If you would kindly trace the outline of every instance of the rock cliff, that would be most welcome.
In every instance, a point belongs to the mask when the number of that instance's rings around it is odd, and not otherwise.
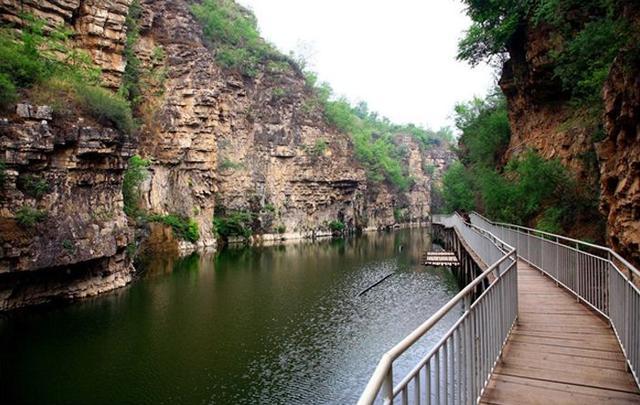
[[[622,52],[615,61],[609,73],[603,92],[605,107],[604,117],[605,139],[597,145],[601,190],[601,209],[607,220],[609,242],[612,248],[640,266],[640,62],[635,54],[628,52]],[[632,21],[640,22],[640,6],[634,10],[628,9],[629,17]]]
[[[81,118],[65,122],[53,118],[50,107],[18,104],[16,114],[0,121],[0,149],[6,166],[0,200],[0,310],[41,302],[55,298],[74,298],[90,296],[122,286],[131,280],[132,268],[126,253],[127,244],[132,241],[123,209],[121,187],[126,161],[133,151],[131,140],[118,132]]]
[[[262,64],[253,78],[221,67],[190,10],[190,3],[184,0],[142,1],[133,51],[140,66],[141,96],[134,108],[140,128],[131,136],[80,113],[62,116],[50,107],[30,100],[29,92],[21,95],[20,103],[0,116],[0,161],[4,163],[0,204],[0,310],[62,299],[70,299],[93,295],[125,285],[135,273],[129,255],[135,245],[134,228],[138,227],[150,248],[184,251],[217,244],[211,218],[233,212],[251,213],[254,242],[332,235],[331,222],[340,222],[350,231],[379,229],[425,222],[430,214],[430,188],[452,157],[446,144],[426,146],[410,135],[396,135],[394,141],[404,149],[403,164],[412,180],[410,188],[401,192],[386,182],[371,181],[357,160],[350,136],[327,124],[321,109],[311,103],[313,96],[300,70],[285,58],[275,67]],[[73,42],[78,49],[87,50],[102,72],[102,84],[113,91],[122,86],[127,62],[127,20],[133,0],[79,0],[19,1],[1,0],[0,20],[21,27],[23,12],[45,21],[47,31],[63,25],[74,30]],[[174,215],[191,218],[199,225],[200,238],[196,244],[178,240],[169,227],[158,223],[142,224],[127,217],[123,210],[122,185],[128,159],[135,153],[150,161],[149,174],[141,186],[140,208],[149,214]]]
[[[580,182],[600,195],[600,211],[605,219],[607,228],[605,238],[612,247],[639,264],[638,248],[640,244],[640,217],[637,212],[638,208],[640,180],[638,173],[640,154],[637,148],[639,119],[638,110],[640,103],[638,88],[640,77],[637,61],[623,50],[617,58],[608,75],[602,97],[605,112],[603,116],[584,108],[577,108],[554,74],[552,56],[553,52],[562,48],[557,35],[549,26],[525,24],[516,34],[509,46],[509,60],[504,64],[500,86],[507,98],[512,134],[507,152],[503,158],[504,162],[528,148],[533,148],[546,158],[557,158],[574,173]],[[597,226],[578,225],[581,219],[576,219],[576,226],[573,232],[575,237],[596,240],[601,239]],[[629,4],[626,10],[628,21],[637,26],[638,18],[637,6]]]

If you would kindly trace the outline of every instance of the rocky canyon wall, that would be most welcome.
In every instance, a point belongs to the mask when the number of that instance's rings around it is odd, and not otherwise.
[[[503,158],[504,162],[528,148],[536,149],[546,159],[557,158],[576,175],[577,179],[587,187],[592,187],[594,193],[600,193],[600,210],[606,222],[606,241],[617,251],[636,263],[640,263],[640,216],[638,212],[640,193],[638,135],[640,99],[637,91],[640,75],[636,58],[621,51],[610,71],[602,95],[604,106],[604,117],[575,105],[554,73],[553,52],[562,48],[557,35],[549,26],[528,24],[518,31],[509,46],[509,59],[504,65],[500,86],[507,98],[512,135],[507,152]],[[574,236],[581,239],[600,240],[598,226],[584,226],[585,218],[575,218]],[[625,11],[627,20],[636,25],[639,21],[637,6],[630,4]]]
[[[60,116],[50,107],[33,103],[28,94],[0,119],[0,159],[4,164],[0,196],[0,311],[53,300],[86,297],[122,286],[131,280],[133,269],[125,248],[133,240],[123,211],[122,178],[127,160],[135,149],[135,140],[110,127],[106,127],[87,117],[76,114]],[[74,28],[81,34],[74,38],[79,46],[89,51],[104,72],[104,84],[109,87],[117,87],[124,67],[122,52],[125,34],[123,25],[129,5],[129,1],[66,1],[5,1],[0,2],[0,19],[3,24],[11,23],[20,27],[19,13],[28,13],[45,22],[47,31],[62,24]]]
[[[28,91],[22,95],[18,104],[0,115],[0,159],[5,165],[0,197],[0,310],[52,301],[90,296],[125,285],[135,274],[130,255],[137,242],[133,234],[145,237],[151,249],[185,251],[217,244],[212,218],[235,212],[251,213],[254,242],[332,235],[331,222],[341,222],[348,231],[371,230],[423,223],[430,217],[430,187],[452,158],[447,144],[424,146],[409,134],[394,137],[405,151],[403,162],[412,181],[408,190],[399,191],[387,182],[371,182],[358,162],[350,136],[328,125],[320,108],[312,103],[313,94],[300,70],[283,57],[277,70],[265,63],[253,78],[221,67],[190,10],[190,3],[184,0],[140,1],[139,35],[133,49],[141,67],[142,96],[134,111],[140,127],[131,136],[78,112],[62,116],[51,107],[32,100]],[[47,31],[61,25],[74,29],[73,44],[89,53],[102,72],[102,85],[114,91],[121,86],[125,72],[126,20],[132,0],[91,1],[70,0],[22,1],[0,0],[1,23],[22,26],[21,13],[29,13],[46,22]],[[122,185],[128,159],[135,153],[150,161],[149,174],[141,187],[140,206],[147,214],[172,215],[191,218],[199,225],[200,239],[194,243],[178,240],[167,225],[137,222],[124,215]]]

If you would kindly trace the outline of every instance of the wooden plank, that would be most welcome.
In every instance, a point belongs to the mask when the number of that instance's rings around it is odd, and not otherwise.
[[[640,403],[640,391],[626,367],[625,358],[611,329],[606,321],[584,305],[580,304],[574,296],[558,286],[550,279],[520,260],[518,266],[518,290],[519,316],[517,324],[508,340],[502,356],[481,399],[481,403],[492,404],[567,404]]]
[[[640,395],[629,393],[561,383],[529,379],[520,377],[496,375],[492,380],[483,396],[481,403],[490,404],[554,405],[558,404],[637,404],[640,400]]]

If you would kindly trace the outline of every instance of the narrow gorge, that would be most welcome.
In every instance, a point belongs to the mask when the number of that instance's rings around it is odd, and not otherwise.
[[[350,118],[379,128],[356,134],[346,126],[327,118],[325,88],[312,82],[291,57],[282,55],[260,38],[253,39],[269,52],[247,69],[223,63],[224,41],[207,33],[206,6],[182,0],[147,1],[117,0],[7,1],[0,4],[0,17],[5,36],[41,38],[36,47],[45,66],[58,63],[99,72],[100,87],[83,88],[54,76],[17,89],[15,98],[3,98],[0,131],[1,192],[0,197],[0,309],[6,310],[34,304],[92,296],[125,285],[135,277],[134,256],[160,253],[182,254],[238,240],[255,244],[291,239],[311,238],[426,224],[430,217],[431,189],[453,158],[447,137],[412,126],[397,126],[381,120],[364,110],[359,117],[349,110]],[[141,171],[131,193],[135,207],[121,193],[133,160],[139,162]],[[255,27],[255,20],[249,11],[231,2],[223,2],[238,20]],[[129,98],[134,118],[128,118],[109,97]],[[354,143],[364,136],[379,149],[365,150]],[[73,58],[58,54],[61,46]],[[379,156],[396,160],[376,162]],[[392,173],[392,163],[403,169]]]

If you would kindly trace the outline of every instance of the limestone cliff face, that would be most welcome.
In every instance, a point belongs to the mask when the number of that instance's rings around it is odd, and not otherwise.
[[[79,298],[98,294],[124,285],[131,280],[134,269],[126,253],[126,246],[133,241],[123,209],[122,194],[122,176],[135,145],[134,140],[113,129],[82,116],[59,116],[48,106],[33,105],[26,99],[0,118],[0,159],[5,163],[4,178],[0,191],[0,311],[60,299]],[[28,13],[46,22],[48,29],[63,26],[74,28],[78,34],[74,39],[79,47],[89,52],[103,70],[105,86],[115,87],[119,85],[124,67],[122,53],[125,37],[124,24],[130,0],[108,1],[73,0],[47,1],[17,1],[3,0],[0,4],[0,21],[21,27],[20,13]]]
[[[264,66],[251,78],[221,68],[215,61],[215,52],[207,47],[199,24],[193,19],[187,0],[142,1],[139,38],[133,49],[141,65],[142,101],[134,111],[141,127],[132,138],[82,115],[59,116],[48,107],[31,103],[27,93],[16,107],[0,117],[0,160],[7,164],[0,194],[0,311],[32,304],[93,295],[125,285],[135,273],[126,251],[134,244],[133,222],[123,213],[122,182],[128,158],[136,153],[151,161],[149,177],[142,185],[140,206],[149,213],[182,215],[197,220],[201,238],[195,245],[179,240],[168,227],[158,223],[147,224],[142,234],[151,248],[181,252],[217,243],[211,220],[215,215],[244,210],[253,214],[253,242],[331,235],[330,222],[342,221],[349,231],[382,229],[400,225],[420,224],[428,220],[431,184],[442,172],[451,158],[446,145],[426,147],[409,135],[395,138],[405,148],[404,164],[414,183],[402,193],[388,184],[370,182],[356,157],[350,137],[327,124],[302,75],[295,67],[274,69]],[[89,52],[96,64],[102,68],[104,86],[115,90],[121,85],[125,66],[126,20],[132,0],[76,0],[18,1],[0,0],[0,20],[20,26],[19,14],[24,11],[46,21],[49,29],[62,25],[73,28],[76,47]]]
[[[114,130],[79,118],[66,123],[52,118],[50,107],[18,104],[17,113],[0,121],[0,147],[3,159],[6,163],[5,178],[0,195],[0,310],[48,301],[54,298],[75,298],[93,295],[125,285],[130,280],[133,269],[126,255],[126,246],[132,240],[123,211],[121,188],[126,161],[133,151],[130,140]],[[31,225],[19,224],[21,214],[30,213],[38,218]]]
[[[558,47],[553,31],[544,26],[522,28],[516,35],[509,49],[510,59],[505,63],[499,84],[508,101],[509,115],[512,133],[508,148],[503,159],[505,163],[512,157],[530,148],[535,149],[546,159],[558,159],[582,180],[594,181],[594,174],[590,162],[584,159],[585,154],[593,150],[592,136],[595,130],[594,124],[584,121],[584,112],[576,110],[569,105],[569,95],[563,92],[561,84],[554,76],[550,54]]]
[[[550,52],[559,48],[558,40],[548,27],[538,26],[534,28],[527,26],[519,31],[509,49],[510,60],[505,63],[500,84],[501,88],[507,97],[512,131],[512,136],[504,161],[528,148],[533,148],[546,158],[558,158],[585,184],[600,186],[600,210],[606,220],[607,227],[606,238],[610,245],[628,258],[639,262],[638,248],[640,244],[640,217],[638,213],[640,194],[638,134],[640,94],[637,90],[640,83],[640,70],[631,57],[623,52],[619,55],[610,72],[603,91],[605,110],[602,120],[572,106],[568,95],[561,90],[561,85],[553,75],[553,68]],[[576,237],[597,238],[596,230],[584,225],[574,231]],[[629,4],[625,12],[629,21],[640,21],[637,5]],[[604,122],[604,140],[599,141],[598,126],[600,121]]]
[[[409,135],[399,134],[396,138],[396,142],[402,144],[406,152],[403,162],[412,181],[411,186],[406,190],[400,191],[385,183],[380,184],[368,183],[365,194],[365,203],[363,207],[364,229],[374,230],[383,229],[395,226],[414,226],[421,225],[429,221],[431,212],[431,188],[441,180],[442,175],[450,163],[455,160],[454,153],[449,149],[449,145],[436,143],[428,146],[421,145],[416,139]]]
[[[160,80],[149,84],[141,110],[142,126],[140,132],[140,155],[152,161],[150,177],[143,190],[144,199],[143,206],[148,211],[159,214],[177,214],[193,218],[198,222],[201,235],[199,246],[215,245],[211,219],[213,215],[217,153],[216,138],[221,132],[231,130],[231,121],[225,99],[239,97],[237,92],[243,88],[240,82],[235,88],[226,85],[223,75],[214,62],[212,53],[204,46],[199,25],[193,18],[185,1],[146,1],[142,3],[141,37],[136,47],[136,54],[147,70],[165,76]],[[154,54],[163,54],[162,58],[154,57]]]
[[[115,89],[119,87],[126,62],[123,56],[123,52],[126,39],[125,21],[132,0],[25,0],[21,1],[11,0],[0,0],[0,20],[4,23],[12,23],[17,26],[21,26],[22,22],[19,16],[21,13],[30,14],[46,23],[49,30],[58,27],[73,28],[76,34],[74,38],[79,48],[88,51],[97,65],[102,69],[105,86]]]
[[[330,235],[329,222],[342,221],[349,230],[386,228],[400,222],[423,222],[429,214],[428,177],[423,172],[422,152],[409,136],[401,138],[411,152],[406,162],[416,183],[410,193],[399,193],[387,185],[368,183],[363,170],[354,158],[354,151],[349,136],[337,131],[326,124],[321,110],[311,102],[313,96],[301,73],[293,67],[275,70],[263,65],[253,78],[218,67],[185,0],[168,0],[160,2],[143,1],[142,33],[137,52],[150,70],[154,49],[160,47],[164,50],[167,79],[162,85],[162,97],[147,97],[157,108],[146,118],[141,135],[140,153],[153,161],[151,178],[145,189],[146,209],[160,213],[176,213],[197,218],[202,234],[201,245],[211,245],[216,241],[211,225],[214,214],[221,216],[234,212],[247,212],[253,215],[254,241]]]
[[[604,89],[605,111],[605,129],[607,136],[597,147],[600,166],[600,177],[602,194],[601,201],[601,210],[607,218],[609,242],[612,248],[636,264],[640,264],[640,66],[637,61],[633,62],[633,55],[622,53],[614,63]]]

